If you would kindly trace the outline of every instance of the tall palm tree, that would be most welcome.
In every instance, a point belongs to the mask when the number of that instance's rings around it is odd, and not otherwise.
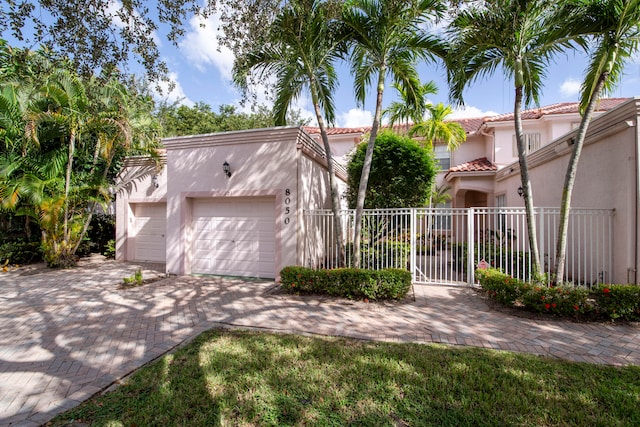
[[[372,128],[370,133],[358,190],[355,214],[353,261],[354,268],[360,265],[360,247],[363,209],[372,161],[375,141],[380,125],[385,84],[388,77],[402,89],[411,105],[417,105],[420,100],[420,85],[416,65],[419,59],[434,60],[436,56],[444,56],[444,47],[439,38],[426,32],[425,27],[430,20],[442,18],[447,8],[441,0],[353,0],[346,3],[342,18],[352,31],[351,42],[351,67],[354,78],[354,87],[358,103],[363,106],[368,87],[373,83],[376,89],[376,104]]]
[[[603,93],[610,92],[619,81],[626,63],[638,50],[640,43],[640,0],[572,0],[565,3],[563,12],[576,36],[591,36],[590,59],[582,85],[580,104],[580,110],[582,117],[566,172],[562,195],[560,220],[558,227],[558,237],[556,251],[554,282],[558,284],[563,282],[566,256],[567,234],[571,198],[579,160],[586,136],[597,102]]]
[[[383,115],[387,115],[389,119],[389,125],[392,129],[396,123],[404,123],[408,127],[409,123],[417,123],[423,121],[429,105],[427,99],[428,95],[432,95],[437,93],[437,87],[434,81],[429,81],[419,87],[419,94],[415,100],[419,102],[413,106],[412,100],[408,93],[399,85],[394,82],[393,86],[398,92],[400,96],[400,101],[394,101],[383,111]]]
[[[346,260],[340,214],[340,202],[338,185],[335,175],[335,169],[325,121],[330,125],[335,122],[334,94],[338,84],[337,75],[334,64],[345,55],[347,34],[338,19],[339,13],[338,3],[324,0],[295,0],[287,3],[274,22],[267,43],[250,53],[237,59],[234,65],[234,81],[240,87],[246,90],[248,85],[247,80],[249,73],[254,72],[261,78],[276,77],[277,81],[275,88],[274,112],[276,124],[281,125],[285,124],[288,110],[294,100],[298,98],[304,90],[309,90],[325,151],[330,183],[329,188],[332,204],[333,220],[336,233],[339,258],[337,263],[342,267]]]
[[[499,68],[513,80],[515,93],[514,106],[515,135],[517,145],[521,179],[527,219],[527,225],[532,262],[533,274],[537,275],[541,272],[539,251],[537,241],[533,197],[526,156],[527,152],[523,135],[521,110],[524,102],[527,106],[532,103],[539,104],[539,96],[548,65],[553,56],[572,46],[569,38],[560,32],[562,21],[558,19],[556,2],[545,0],[497,0],[476,6],[472,6],[459,12],[451,24],[450,31],[455,39],[448,64],[451,93],[451,97],[458,102],[463,103],[462,92],[470,83],[493,74]]]

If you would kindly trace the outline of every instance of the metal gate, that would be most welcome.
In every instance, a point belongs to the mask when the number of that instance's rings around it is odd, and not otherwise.
[[[414,283],[460,285],[471,285],[475,282],[474,271],[481,264],[492,266],[522,280],[530,279],[532,263],[524,208],[413,208],[409,209],[385,209],[365,210],[363,214],[360,267],[373,269],[392,268],[405,268],[412,272]],[[577,284],[588,286],[608,281],[612,269],[612,237],[613,211],[594,209],[572,209],[569,222],[565,278]],[[337,237],[333,224],[333,213],[329,210],[310,210],[304,212],[304,265],[313,268],[332,268],[338,265]],[[535,208],[535,218],[543,272],[551,274],[554,268],[556,236],[559,217],[559,208]],[[354,223],[354,210],[340,212],[348,267],[352,264]]]

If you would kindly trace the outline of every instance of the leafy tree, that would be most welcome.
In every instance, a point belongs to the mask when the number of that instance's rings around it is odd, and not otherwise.
[[[375,145],[365,204],[365,208],[403,208],[424,206],[429,196],[437,171],[437,166],[431,151],[420,146],[420,144],[408,137],[399,135],[387,130],[379,133]],[[357,201],[359,183],[367,149],[367,143],[361,143],[357,148],[348,165],[348,186],[347,197],[350,208],[355,208]]]
[[[272,110],[263,105],[257,107],[254,112],[246,113],[238,111],[237,107],[230,105],[220,105],[218,113],[214,112],[208,104],[199,101],[192,107],[181,105],[161,103],[156,114],[163,127],[163,136],[167,137],[210,133],[273,127],[275,123]],[[290,125],[306,125],[309,121],[302,119],[298,111],[290,111],[285,122]]]
[[[160,56],[158,48],[161,33],[167,29],[167,39],[176,44],[185,31],[184,25],[193,16],[207,17],[214,13],[219,15],[223,33],[220,41],[229,47],[237,54],[251,50],[260,45],[273,18],[280,10],[281,2],[274,0],[246,0],[241,2],[234,0],[160,0],[151,6],[149,2],[142,0],[113,1],[109,0],[81,1],[49,0],[11,0],[0,3],[0,37],[12,37],[25,46],[45,45],[70,58],[74,69],[85,76],[92,76],[96,71],[109,72],[118,69],[124,72],[130,69],[132,58],[144,67],[151,81],[167,76],[167,66]]]
[[[562,194],[561,209],[556,250],[554,282],[559,285],[563,282],[566,256],[567,233],[571,200],[579,160],[589,126],[598,101],[603,93],[610,92],[620,80],[625,64],[637,53],[640,42],[640,0],[575,0],[565,2],[561,14],[566,17],[574,35],[579,37],[590,36],[590,61],[582,85],[580,104],[581,121],[567,168]]]
[[[424,28],[430,20],[442,17],[446,9],[444,3],[438,0],[354,0],[346,3],[342,18],[352,31],[351,42],[351,67],[354,78],[354,86],[358,103],[364,105],[367,88],[373,83],[376,88],[376,104],[372,128],[366,151],[359,185],[355,214],[353,266],[359,267],[362,217],[375,144],[382,114],[382,107],[385,84],[388,77],[406,93],[410,104],[417,105],[421,100],[420,85],[416,65],[419,59],[434,60],[436,56],[444,55],[443,43],[437,37],[427,33]]]
[[[478,79],[493,74],[499,66],[513,79],[515,92],[514,109],[515,131],[523,193],[525,203],[529,241],[533,262],[533,275],[539,274],[541,270],[533,206],[533,199],[526,155],[527,153],[523,136],[521,111],[523,104],[539,103],[539,97],[548,65],[553,56],[571,46],[569,38],[561,32],[563,23],[556,11],[557,2],[542,0],[496,0],[486,4],[474,5],[460,11],[450,26],[450,32],[455,38],[448,65],[452,99],[463,102],[462,92],[467,85]]]
[[[10,124],[22,128],[22,133],[12,131],[13,138],[7,140],[0,158],[0,204],[3,208],[29,215],[38,223],[42,232],[42,245],[47,262],[52,266],[69,266],[75,262],[75,252],[87,231],[96,203],[108,203],[111,197],[107,189],[118,159],[127,154],[134,144],[139,149],[146,145],[157,146],[152,120],[145,116],[145,109],[136,109],[140,102],[129,94],[116,78],[107,76],[84,81],[67,69],[54,69],[39,86],[31,86],[26,78],[24,83],[10,79],[0,86],[4,102],[0,102],[0,116],[11,116],[16,120]],[[42,61],[35,54],[34,62]],[[2,129],[10,128],[1,123]],[[19,67],[15,70],[31,69]]]
[[[246,91],[250,80],[247,76],[253,72],[262,80],[271,76],[276,76],[274,111],[276,124],[284,124],[289,108],[305,89],[310,93],[324,148],[330,181],[329,189],[337,240],[340,265],[344,265],[345,257],[341,219],[339,213],[340,207],[339,192],[325,120],[330,124],[335,121],[334,93],[337,87],[337,74],[333,65],[345,52],[346,33],[337,17],[337,9],[335,3],[319,0],[298,0],[289,2],[275,19],[267,42],[258,49],[237,59],[234,68],[234,81]]]

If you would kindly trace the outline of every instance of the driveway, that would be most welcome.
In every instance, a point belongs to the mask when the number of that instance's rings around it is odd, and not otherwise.
[[[640,365],[640,329],[634,327],[533,320],[513,317],[490,309],[474,291],[462,288],[415,286],[415,302],[371,304],[325,298],[289,296],[274,293],[274,282],[212,277],[169,277],[137,288],[117,289],[123,277],[132,275],[139,266],[124,263],[83,261],[78,269],[53,271],[28,267],[0,274],[0,425],[37,426],[99,392],[136,369],[203,331],[218,326],[256,328],[272,331],[344,336],[372,340],[431,343],[435,342],[519,351],[590,363],[621,365]],[[157,271],[143,270],[144,278],[160,277]]]

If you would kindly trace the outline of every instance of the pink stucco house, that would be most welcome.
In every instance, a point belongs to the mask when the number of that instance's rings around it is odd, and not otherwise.
[[[313,139],[299,128],[276,128],[172,138],[163,140],[166,151],[157,164],[149,158],[129,158],[121,172],[116,206],[117,224],[116,259],[166,263],[166,272],[174,274],[209,274],[275,278],[282,267],[298,263],[304,239],[301,223],[301,210],[328,207],[326,162],[323,152]],[[338,168],[338,175],[345,180],[345,168]]]
[[[300,263],[305,240],[302,210],[328,207],[326,163],[316,127],[266,129],[165,139],[166,155],[158,169],[148,158],[130,158],[121,174],[122,188],[117,199],[117,259],[166,262],[167,272],[179,274],[199,273],[267,277],[276,277],[282,266]],[[614,271],[610,273],[610,281],[637,283],[640,260],[639,199],[640,175],[638,119],[640,115],[640,98],[602,99],[590,128],[580,164],[573,200],[573,207],[614,209],[613,234]],[[467,141],[453,153],[436,144],[435,153],[442,169],[437,183],[450,187],[452,208],[524,206],[518,191],[520,184],[512,114],[463,119],[457,121],[466,129]],[[562,185],[572,142],[580,120],[577,103],[562,103],[524,111],[523,124],[528,150],[535,206],[556,207],[560,204]],[[349,153],[362,139],[368,128],[333,128],[329,133],[334,157],[345,162]],[[222,165],[229,164],[231,176],[226,175]],[[340,169],[340,177],[344,179],[344,169]],[[155,175],[158,188],[151,179]]]

